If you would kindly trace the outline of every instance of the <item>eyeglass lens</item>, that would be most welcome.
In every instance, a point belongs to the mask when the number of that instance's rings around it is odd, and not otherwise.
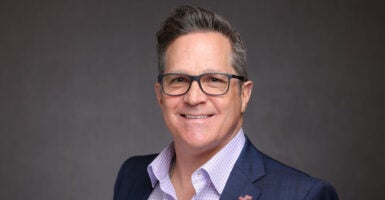
[[[163,90],[166,94],[173,95],[180,95],[184,94],[188,91],[191,86],[191,81],[195,80],[199,81],[200,86],[203,91],[204,92],[211,95],[220,95],[226,93],[228,89],[229,83],[229,77],[225,74],[210,73],[208,74],[204,74],[200,76],[196,77],[182,74],[167,74],[163,77],[162,84]]]

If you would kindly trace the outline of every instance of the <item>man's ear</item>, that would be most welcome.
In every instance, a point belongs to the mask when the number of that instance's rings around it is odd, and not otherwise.
[[[156,82],[154,85],[155,92],[158,104],[161,105],[162,105],[162,99],[161,84],[160,86],[159,82]]]
[[[241,112],[244,113],[246,109],[248,103],[251,97],[252,90],[253,86],[253,82],[251,81],[247,81],[243,83],[241,90],[241,99],[242,103]]]

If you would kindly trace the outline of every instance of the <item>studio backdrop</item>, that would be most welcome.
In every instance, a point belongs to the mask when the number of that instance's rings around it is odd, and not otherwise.
[[[154,93],[157,70],[155,33],[163,20],[174,7],[184,4],[198,5],[215,11],[226,17],[240,31],[248,51],[248,67],[250,79],[254,81],[252,98],[245,115],[244,131],[259,149],[272,157],[312,175],[329,181],[336,187],[341,199],[351,200],[372,199],[385,199],[383,186],[385,164],[384,157],[385,111],[384,57],[385,53],[384,30],[385,8],[381,1],[344,1],[328,0],[312,1],[304,0],[284,1],[251,0],[231,1],[198,0],[136,1],[121,0],[117,1],[1,0],[0,8],[0,199],[60,200],[81,199],[103,200],[112,198],[115,178],[122,162],[130,156],[160,152],[172,140],[164,124]]]

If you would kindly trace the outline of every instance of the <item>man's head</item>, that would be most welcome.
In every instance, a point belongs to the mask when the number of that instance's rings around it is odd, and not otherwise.
[[[156,34],[157,38],[157,43],[158,65],[160,74],[165,71],[165,53],[170,44],[176,39],[181,36],[196,32],[207,32],[211,31],[220,33],[227,37],[230,41],[232,50],[231,63],[238,75],[242,76],[248,79],[247,69],[246,50],[240,35],[228,21],[221,16],[217,14],[199,7],[185,6],[181,6],[174,10],[164,22]]]
[[[215,153],[231,140],[231,139],[242,126],[243,119],[242,114],[245,110],[251,94],[252,82],[246,80],[246,64],[244,48],[239,36],[223,18],[209,11],[192,7],[181,7],[175,11],[165,22],[158,33],[158,40],[164,41],[158,43],[160,74],[158,81],[155,85],[155,90],[159,104],[162,109],[164,119],[166,124],[173,136],[175,144],[177,150],[191,153],[211,155]],[[234,43],[243,48],[238,53],[242,59],[234,59]],[[242,67],[235,67],[235,60],[242,60]]]

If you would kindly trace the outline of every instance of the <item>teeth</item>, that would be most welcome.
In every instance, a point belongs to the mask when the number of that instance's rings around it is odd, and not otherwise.
[[[188,119],[201,119],[208,118],[208,115],[186,115],[184,116]]]

